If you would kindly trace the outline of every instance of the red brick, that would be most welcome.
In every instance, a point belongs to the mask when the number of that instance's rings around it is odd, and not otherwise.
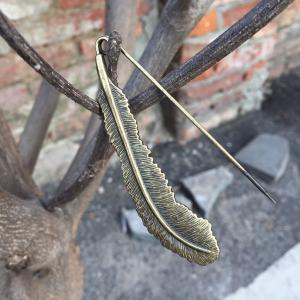
[[[193,107],[192,111],[197,114],[201,115],[205,115],[210,113],[213,112],[221,113],[223,109],[230,105],[234,104],[240,101],[241,97],[241,89],[235,89],[233,90],[227,90],[226,92],[219,94],[215,97],[211,97],[203,99],[195,99],[192,103]],[[196,101],[196,105],[194,105],[195,103]]]
[[[240,70],[241,69],[256,63],[257,59],[264,60],[269,58],[273,53],[275,42],[275,38],[271,37],[262,40],[258,40],[252,41],[240,47],[219,62],[215,65],[200,75],[193,79],[193,82],[205,80],[212,77],[231,70],[236,69]],[[194,55],[206,45],[196,44],[185,44],[183,48],[181,62],[183,63]]]
[[[193,79],[192,82],[202,81],[217,75],[221,75],[220,74],[230,70],[231,68],[230,64],[228,64],[226,58],[224,59],[209,69]]]
[[[229,3],[231,2],[235,2],[237,0],[215,0],[212,5],[212,6],[216,6]]]
[[[260,30],[253,36],[256,38],[260,38],[269,37],[267,36],[275,35],[278,29],[278,24],[276,22],[272,21]]]
[[[77,11],[60,15],[49,14],[44,19],[32,20],[26,20],[20,25],[21,31],[25,33],[25,36],[31,45],[36,46],[40,46],[61,41],[64,41],[72,37],[80,35],[94,30],[98,30],[100,32],[104,24],[104,13],[102,8],[99,8],[86,11]]]
[[[185,88],[188,96],[192,98],[202,99],[207,98],[230,89],[236,86],[244,80],[243,75],[243,74],[239,72],[235,72],[212,82],[212,83],[203,84],[195,85],[194,86],[190,85]]]
[[[242,98],[240,91],[235,91],[228,94],[224,94],[214,99],[207,99],[207,103],[204,107],[203,100],[200,100],[197,106],[198,110],[195,112],[195,104],[192,109],[188,108],[191,111],[193,111],[193,113],[202,125],[207,129],[213,128],[227,121],[234,119],[238,115],[238,110],[237,103],[239,103]],[[178,129],[178,136],[180,141],[186,142],[197,137],[202,136],[199,130],[193,126],[187,123],[183,125],[181,124]]]
[[[26,77],[31,77],[35,75],[35,73],[17,54],[13,53],[0,58],[0,66],[1,64],[0,73],[0,87],[2,87],[16,82]]]
[[[232,68],[231,67],[230,63],[229,65],[227,59],[225,58],[215,65],[203,73],[192,80],[193,82],[197,81],[201,81],[204,80],[228,70]],[[205,44],[185,44],[182,50],[181,60],[182,64],[192,57],[206,46]]]
[[[104,24],[104,15],[105,17],[104,11],[102,8],[98,8],[93,10],[85,12],[76,13],[72,14],[73,21],[74,27],[74,33],[77,33],[75,34],[86,32],[94,29],[98,29],[99,30],[103,28]]]
[[[54,42],[61,41],[69,38],[74,35],[74,26],[71,20],[68,15],[47,15],[42,19],[36,19],[32,20],[30,19],[26,19],[21,23],[17,26],[24,35],[28,42],[33,46],[40,46]]]
[[[142,34],[144,30],[143,23],[141,20],[138,20],[135,27],[135,36],[137,37],[141,35]]]
[[[77,56],[78,54],[77,48],[76,44],[72,41],[68,41],[56,44],[52,44],[48,46],[40,48],[37,49],[37,51],[53,68],[58,69],[58,70],[66,67],[76,62],[78,58]]]
[[[61,71],[62,76],[63,76],[74,85],[78,88],[83,88],[88,86],[98,81],[98,77],[94,61],[90,61],[92,62],[88,62],[79,64],[79,63],[75,65]]]
[[[256,5],[258,1],[254,1],[252,2],[236,6],[224,12],[223,16],[224,20],[224,26],[227,27],[231,26],[233,24],[237,21],[247,13]]]
[[[203,49],[203,48],[207,45],[202,43],[198,44],[199,43],[194,44],[190,43],[187,43],[183,45],[181,53],[181,56],[180,60],[182,64],[192,57],[197,53]]]
[[[229,92],[222,95],[222,94],[216,99],[214,104],[212,105],[210,105],[210,109],[214,110],[215,111],[219,114],[222,114],[223,111],[225,115],[226,114],[226,108],[236,104],[237,103],[239,103],[243,97],[242,94],[241,89],[236,89],[238,90],[230,91]]]
[[[72,8],[82,6],[86,4],[90,4],[102,1],[100,0],[59,0],[58,3],[59,7],[64,9],[68,8]]]
[[[261,60],[263,61],[259,61],[255,64],[243,74],[243,78],[245,81],[250,80],[252,79],[255,72],[260,69],[268,67],[267,66],[267,61]]]
[[[90,60],[95,58],[95,38],[93,37],[87,37],[89,38],[81,39],[79,45],[81,54],[87,59]]]
[[[300,6],[300,1],[298,0],[290,4],[287,9],[286,9],[277,17],[275,22],[277,22],[280,28],[281,27],[285,27],[289,26],[294,22],[300,20],[299,12]]]
[[[281,62],[276,62],[273,64],[272,65],[269,71],[269,79],[277,78],[278,77],[286,71],[286,65],[285,61],[279,61]]]
[[[220,62],[218,64],[222,64],[222,71],[232,69],[242,69],[250,67],[255,64],[256,64],[258,60],[264,60],[268,59],[273,55],[275,43],[275,39],[272,37],[262,39],[258,40],[251,40],[246,44],[243,45],[230,54]]]
[[[202,81],[212,77],[215,75],[216,75],[216,71],[215,71],[214,67],[213,67],[209,69],[204,72],[193,79],[192,82]]]
[[[137,10],[138,16],[143,16],[147,15],[150,11],[150,6],[147,0],[138,0],[138,8]]]
[[[13,112],[17,110],[21,106],[29,101],[33,98],[31,94],[29,92],[25,85],[19,84],[18,84],[0,90],[0,104],[1,108],[5,111],[9,111]]]
[[[216,10],[211,10],[213,11],[208,12],[208,14],[204,16],[201,20],[196,26],[191,33],[190,36],[197,36],[204,35],[211,32],[215,32],[217,29],[218,24],[217,23],[217,14]]]
[[[38,76],[35,71],[24,62],[19,56],[14,53],[10,54],[0,58],[0,87],[12,84],[25,79],[31,78],[35,78]],[[53,67],[59,69],[64,68],[72,63],[76,62],[77,56],[77,50],[75,45],[71,42],[63,42],[65,43],[55,44],[40,48],[37,48],[37,52]]]

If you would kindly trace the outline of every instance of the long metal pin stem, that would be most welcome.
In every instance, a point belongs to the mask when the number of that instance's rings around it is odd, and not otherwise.
[[[225,155],[227,159],[235,165],[241,172],[241,173],[251,181],[257,189],[258,189],[270,200],[276,205],[276,201],[272,197],[258,181],[254,178],[252,176],[218,141],[200,124],[196,120],[181,104],[179,104],[177,100],[164,88],[160,84],[157,80],[153,77],[136,61],[121,47],[121,51],[127,59],[128,58],[159,90],[163,92],[172,103],[174,103],[177,108],[197,127],[216,147]]]

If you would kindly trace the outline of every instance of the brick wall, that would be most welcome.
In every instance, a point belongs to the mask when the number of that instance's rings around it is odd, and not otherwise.
[[[266,90],[265,83],[267,79],[274,77],[299,64],[300,38],[298,34],[300,25],[300,0],[296,0],[294,4],[271,24],[243,46],[214,67],[195,79],[180,92],[182,102],[208,127],[212,127],[248,111],[259,108]],[[104,20],[104,0],[28,0],[23,2],[16,0],[1,0],[0,7],[13,21],[17,28],[47,61],[77,87],[94,98],[97,87],[97,78],[94,61],[94,40],[103,32]],[[41,78],[29,67],[1,40],[0,45],[0,103],[12,125],[15,135],[19,135],[32,105]],[[207,15],[197,26],[187,39],[182,50],[182,63],[203,47],[255,5],[256,1],[216,0]],[[48,141],[55,141],[76,133],[82,132],[90,113],[62,97],[48,135]],[[140,0],[137,12],[139,18],[135,33],[137,37],[136,58],[140,55],[157,21],[158,10],[156,0]],[[199,134],[179,113],[174,113],[171,122],[179,139],[187,140]],[[149,131],[161,132],[161,122],[157,122],[160,106],[152,110],[155,114],[148,111],[142,115],[143,128]],[[154,141],[160,140],[161,136],[154,133]]]
[[[259,109],[266,93],[269,92],[267,81],[300,64],[300,37],[299,33],[300,25],[300,1],[296,0],[291,6],[251,39],[212,68],[196,78],[181,90],[180,97],[182,101],[198,120],[209,129],[249,111]],[[186,41],[182,51],[182,63],[224,31],[253,7],[259,1],[221,0],[216,0],[207,15],[197,26]],[[182,140],[188,140],[199,135],[199,131],[178,113],[168,114],[174,118],[167,123],[175,125],[171,129]]]

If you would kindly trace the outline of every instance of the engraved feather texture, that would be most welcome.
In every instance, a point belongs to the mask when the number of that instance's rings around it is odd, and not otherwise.
[[[138,213],[149,232],[159,239],[162,245],[190,261],[203,265],[211,263],[215,261],[219,254],[219,249],[215,237],[213,236],[210,223],[206,220],[199,217],[182,204],[177,203],[173,192],[160,168],[154,162],[149,149],[143,144],[139,137],[137,124],[133,115],[130,111],[127,98],[120,89],[113,84],[109,79],[105,79],[103,61],[97,57],[97,63],[99,76],[105,93],[101,90],[98,99],[104,118],[105,127],[111,142],[115,149],[120,159],[122,171],[126,187],[134,202]]]

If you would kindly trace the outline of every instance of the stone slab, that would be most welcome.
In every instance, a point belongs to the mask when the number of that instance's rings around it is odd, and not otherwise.
[[[175,196],[176,202],[178,202],[184,205],[190,209],[191,211],[193,207],[193,202],[182,194],[180,193],[176,193]]]
[[[249,171],[253,173],[260,178],[269,183],[277,181],[284,173],[286,169],[287,164],[289,160],[289,145],[288,141],[284,138],[280,136],[272,134],[268,134],[264,133],[259,135],[237,153],[236,157]]]
[[[154,239],[154,237],[149,233],[147,229],[143,224],[143,223],[136,210],[132,209],[127,209],[123,208],[121,212],[121,223],[122,229],[124,232],[129,233],[132,237],[137,239],[140,240],[147,240],[149,241]]]
[[[278,260],[274,263],[266,270],[256,277],[252,283],[249,286],[238,289],[235,293],[231,294],[224,299],[226,300],[264,300],[268,299],[277,300],[295,300],[300,299],[300,282],[299,278],[300,262],[300,242],[287,252]]]
[[[186,190],[190,193],[194,200],[197,206],[206,218],[208,217],[211,210],[220,193],[226,189],[233,181],[233,175],[226,167],[222,166],[198,174],[194,176],[186,177],[181,181]]]

